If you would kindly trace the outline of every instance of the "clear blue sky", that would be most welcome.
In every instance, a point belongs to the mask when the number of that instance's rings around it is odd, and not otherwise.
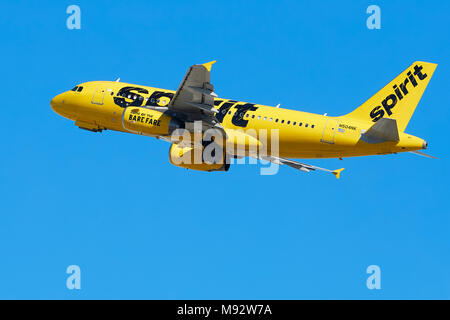
[[[449,1],[192,1],[180,2],[120,1],[13,1],[2,3],[1,22],[2,152],[0,178],[0,298],[43,298],[256,299],[349,298],[367,299],[418,298],[450,298],[449,123],[450,28],[448,23]],[[440,64],[406,131],[426,139],[430,146],[428,152],[440,158],[433,160],[409,154],[334,160],[308,160],[312,164],[332,168],[347,167],[339,181],[324,173],[305,174],[283,166],[276,176],[259,176],[259,166],[235,166],[227,173],[200,173],[177,168],[168,163],[168,144],[154,139],[109,131],[99,134],[82,131],[50,110],[50,98],[84,81],[121,79],[131,83],[176,89],[188,66],[216,59],[211,78],[218,96],[306,111],[339,116],[353,110],[417,59]],[[82,291],[66,290],[66,267],[73,264],[82,267]],[[82,30],[66,29],[66,7],[72,4],[82,7]],[[366,29],[366,8],[372,3],[381,6],[382,30]],[[366,268],[373,264],[381,266],[382,290],[366,289]]]

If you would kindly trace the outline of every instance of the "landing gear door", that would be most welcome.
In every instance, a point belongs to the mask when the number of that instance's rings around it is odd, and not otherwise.
[[[322,137],[321,142],[332,144],[334,144],[334,140],[335,136],[338,126],[338,121],[330,118],[331,119],[328,119],[324,129]]]
[[[93,95],[92,101],[90,101],[94,104],[101,105],[103,105],[103,102],[105,94],[105,90],[100,87],[97,87]]]

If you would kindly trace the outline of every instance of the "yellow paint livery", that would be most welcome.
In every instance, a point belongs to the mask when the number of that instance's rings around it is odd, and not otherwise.
[[[178,166],[177,157],[189,153],[194,146],[178,145],[171,135],[178,129],[187,129],[192,132],[192,127],[195,121],[202,121],[204,130],[213,127],[226,133],[227,140],[223,144],[231,143],[244,153],[239,155],[257,157],[305,171],[322,170],[332,172],[338,179],[343,169],[333,170],[324,169],[290,160],[288,158],[336,158],[397,153],[410,151],[422,154],[419,150],[427,148],[427,143],[422,139],[406,133],[404,131],[436,68],[436,64],[424,62],[415,62],[362,105],[347,115],[334,117],[220,98],[213,91],[213,86],[210,82],[210,71],[215,61],[190,67],[178,90],[174,91],[119,82],[99,81],[82,83],[71,90],[58,95],[51,100],[52,109],[62,116],[72,120],[81,128],[93,131],[112,130],[152,136],[173,142],[170,152],[170,162]],[[227,170],[229,166],[218,163],[208,165],[203,163],[189,166],[179,165],[192,169],[210,171]],[[278,156],[270,155],[273,138],[278,140]],[[263,145],[269,152],[269,156],[263,157],[250,151],[259,150]],[[262,131],[267,133],[267,142],[263,143],[261,137]],[[217,141],[224,149],[224,154],[229,154],[228,149]],[[275,128],[277,137],[272,136]],[[228,157],[223,156],[223,162]]]

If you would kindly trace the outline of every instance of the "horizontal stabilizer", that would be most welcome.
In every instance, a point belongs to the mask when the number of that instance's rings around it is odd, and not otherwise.
[[[378,120],[374,125],[361,135],[361,140],[362,140],[368,143],[380,143],[390,141],[399,142],[399,134],[396,120],[389,118],[383,118]]]
[[[410,153],[412,153],[425,157],[434,159],[438,159],[438,158],[431,155],[429,155],[419,151],[410,151]]]

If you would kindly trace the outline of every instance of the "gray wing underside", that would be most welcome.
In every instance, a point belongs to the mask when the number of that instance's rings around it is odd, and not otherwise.
[[[292,168],[297,169],[304,172],[308,172],[318,170],[332,173],[338,180],[340,177],[340,173],[344,170],[343,168],[335,170],[330,170],[328,169],[315,166],[284,158],[277,157],[273,156],[264,156],[258,158],[265,160],[281,165],[286,165]]]
[[[168,106],[169,110],[176,112],[180,112],[186,115],[188,121],[192,121],[201,120],[213,126],[221,126],[215,117],[216,110],[214,106],[214,98],[218,96],[214,92],[214,87],[210,81],[210,74],[211,66],[215,61],[201,65],[194,65],[189,68],[173,98]]]

